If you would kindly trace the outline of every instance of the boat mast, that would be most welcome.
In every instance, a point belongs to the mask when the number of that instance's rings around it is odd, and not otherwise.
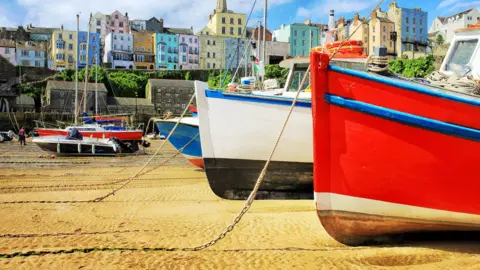
[[[85,78],[84,95],[84,99],[83,110],[85,114],[87,111],[87,90],[88,80],[89,62],[89,55],[90,37],[90,28],[91,24],[92,14],[90,14],[90,16],[88,26],[87,46],[86,57]]]
[[[95,51],[95,62],[96,66],[95,77],[95,115],[98,116],[98,55]]]
[[[77,14],[77,32],[76,30],[77,38],[77,43],[76,45],[77,49],[75,63],[75,102],[74,107],[75,105],[74,112],[74,122],[76,127],[78,124],[78,44],[79,24],[79,14]]]
[[[262,47],[263,53],[262,57],[264,68],[266,64],[266,36],[267,18],[267,0],[264,0],[264,20],[263,39],[263,43]],[[264,80],[265,76],[266,75],[262,76],[262,83]]]

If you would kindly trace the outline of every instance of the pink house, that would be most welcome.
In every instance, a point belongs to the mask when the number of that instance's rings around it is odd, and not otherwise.
[[[3,39],[0,39],[0,56],[1,56],[8,60],[11,64],[16,65],[17,65],[16,56],[16,46],[15,41]]]
[[[126,34],[131,34],[130,30],[128,12],[124,15],[117,10],[109,16],[107,16],[106,27],[106,35],[113,32],[115,33]]]
[[[199,52],[200,48],[199,46],[200,42],[198,36],[191,34],[187,30],[187,34],[183,33],[178,35],[179,51],[178,49],[179,57],[179,61],[180,69],[190,70],[199,68]]]

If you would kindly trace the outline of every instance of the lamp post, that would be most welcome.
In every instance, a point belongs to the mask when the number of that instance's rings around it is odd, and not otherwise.
[[[394,43],[394,56],[395,60],[397,58],[396,51],[396,46],[397,36],[397,32],[395,31],[391,32],[390,33],[390,41],[391,39]]]
[[[135,116],[137,124],[137,126],[139,122],[138,118],[137,109],[137,103],[138,93],[136,90],[135,95]]]

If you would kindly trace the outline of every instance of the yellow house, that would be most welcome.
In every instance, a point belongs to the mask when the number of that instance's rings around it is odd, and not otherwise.
[[[133,49],[135,65],[135,69],[155,69],[155,52],[154,48],[155,40],[153,32],[143,31],[132,31],[133,37]]]
[[[235,13],[232,11],[227,9],[227,4],[226,0],[217,0],[217,6],[213,13],[214,14],[209,15],[209,19],[206,29],[206,35],[215,35],[229,37],[234,37],[236,38],[244,36],[243,29],[246,22],[246,15],[244,14]]]
[[[387,48],[387,54],[392,55],[394,54],[394,43],[390,39],[390,33],[394,31],[395,25],[391,20],[377,16],[377,12],[376,11],[372,13],[372,18],[369,25],[369,54],[373,54],[373,48],[379,46],[383,46]]]
[[[224,69],[227,65],[225,58],[225,37],[219,36],[206,35],[201,33],[199,36],[200,44],[200,69]]]
[[[368,50],[369,46],[369,25],[366,20],[365,18],[360,19],[358,13],[356,13],[354,17],[354,19],[352,23],[348,26],[350,35],[351,35],[350,40],[361,40],[363,43],[363,47],[365,48],[364,53],[369,54]]]
[[[70,69],[74,69],[77,53],[78,48],[77,36],[76,31],[71,31],[63,30],[63,24],[61,28],[62,29],[53,31],[52,38],[51,55],[54,65],[54,70]]]

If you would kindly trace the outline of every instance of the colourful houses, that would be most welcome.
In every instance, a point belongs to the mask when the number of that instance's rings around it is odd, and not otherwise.
[[[173,34],[161,33],[152,34],[155,38],[155,45],[156,65],[157,69],[164,69],[173,70],[178,69],[179,58],[178,57],[178,39],[177,35]]]
[[[17,65],[16,56],[16,45],[15,41],[11,40],[4,39],[0,39],[0,56],[4,57],[6,59],[13,65]]]
[[[308,19],[303,23],[295,23],[288,25],[281,25],[280,29],[275,30],[273,36],[275,41],[284,42],[290,42],[290,56],[294,57],[301,56],[308,56],[311,49],[315,47],[320,45],[320,29],[319,25],[312,24]]]
[[[53,66],[55,70],[71,69],[75,69],[75,63],[77,56],[77,48],[78,44],[77,35],[75,31],[71,31],[63,30],[63,25],[60,30],[55,30],[52,35],[51,46],[51,55],[54,61]]]
[[[105,43],[103,61],[108,66],[114,69],[133,69],[135,66],[133,54],[133,39],[131,34],[117,33],[112,32],[108,34],[105,38]]]
[[[227,9],[227,0],[217,0],[217,4],[216,8],[210,16],[209,14],[209,20],[207,26],[201,31],[206,31],[208,35],[214,35],[228,37],[241,37],[246,35],[243,32],[244,25],[246,22],[246,15],[244,14],[235,13],[232,11]]]
[[[79,59],[78,64],[79,68],[84,68],[87,64],[88,60],[88,67],[96,63],[101,60],[100,55],[100,33],[90,33],[90,39],[88,39],[88,33],[83,31],[79,33],[78,43],[79,53],[78,51]],[[88,50],[87,49],[87,44],[90,44]],[[88,57],[86,56],[88,51]]]
[[[188,69],[186,70],[198,69],[199,65],[199,60],[200,42],[199,37],[195,35],[179,34],[178,37],[178,49],[179,65],[179,69]]]
[[[133,31],[133,46],[134,50],[133,51],[134,55],[135,67],[137,69],[149,69],[151,70],[155,69],[155,49],[154,51],[155,38],[151,32],[143,31]]]

